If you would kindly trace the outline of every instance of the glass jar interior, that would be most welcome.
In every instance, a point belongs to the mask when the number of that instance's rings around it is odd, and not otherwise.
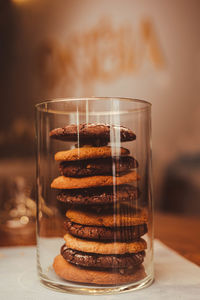
[[[136,289],[147,285],[151,283],[153,279],[153,249],[152,240],[153,236],[152,227],[152,194],[151,171],[151,104],[145,101],[123,98],[89,98],[73,99],[61,99],[44,102],[36,106],[37,157],[38,210],[37,219],[37,236],[38,270],[41,281],[45,284],[53,288],[70,292],[92,294],[111,293],[126,290]],[[54,259],[59,252],[61,247],[65,242],[63,238],[66,232],[63,227],[66,217],[66,211],[69,209],[67,204],[57,200],[58,191],[51,188],[52,180],[60,175],[58,164],[54,159],[55,152],[64,151],[68,151],[76,148],[81,150],[80,140],[78,134],[76,141],[63,141],[49,138],[49,133],[52,129],[61,128],[70,124],[74,124],[78,126],[81,124],[108,124],[110,126],[110,139],[108,144],[111,149],[112,159],[120,154],[118,149],[122,147],[129,150],[129,156],[133,157],[138,161],[137,172],[139,180],[131,182],[139,191],[140,195],[134,200],[129,199],[125,220],[123,225],[128,226],[128,217],[131,217],[131,208],[133,205],[135,209],[142,209],[148,217],[147,226],[148,230],[142,238],[146,241],[147,247],[143,264],[146,275],[142,278],[121,284],[117,283],[108,285],[89,284],[66,281],[58,277],[55,273],[52,267]],[[117,126],[121,126],[131,129],[136,135],[136,140],[123,142],[122,143],[120,133],[112,125]],[[115,200],[113,203],[113,216],[116,215],[119,209],[118,200],[118,187],[113,179],[113,192]],[[117,179],[116,168],[116,163],[112,164],[112,177]],[[117,247],[117,237],[114,237],[113,244],[113,248]],[[98,217],[98,208],[95,213]]]

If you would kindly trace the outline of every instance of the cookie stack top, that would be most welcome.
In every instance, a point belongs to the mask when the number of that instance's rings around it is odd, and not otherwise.
[[[64,141],[75,141],[79,140],[79,145],[89,145],[100,146],[107,145],[111,140],[110,138],[112,133],[116,135],[120,135],[120,141],[122,142],[131,141],[136,139],[136,135],[129,129],[125,127],[117,125],[99,124],[84,123],[79,125],[73,124],[68,125],[62,128],[58,128],[54,129],[50,132],[50,137],[56,139]]]
[[[119,185],[125,184],[132,181],[136,181],[139,177],[135,171],[129,171],[138,167],[138,164],[136,160],[128,154],[130,154],[129,150],[122,147],[112,147],[107,145],[111,140],[112,135],[120,137],[120,141],[123,142],[131,141],[136,139],[136,135],[129,129],[122,126],[99,124],[83,124],[77,125],[73,124],[60,128],[56,128],[50,132],[50,137],[53,138],[64,141],[71,141],[78,142],[79,147],[70,150],[57,152],[55,155],[55,160],[61,162],[59,168],[62,176],[55,178],[50,187],[57,189],[80,189],[96,187]]]

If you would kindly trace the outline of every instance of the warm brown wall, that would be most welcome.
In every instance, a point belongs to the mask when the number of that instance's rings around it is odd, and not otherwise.
[[[182,154],[193,154],[199,152],[200,104],[200,24],[199,18],[200,4],[199,0],[151,1],[89,1],[75,1],[29,0],[18,3],[14,1],[1,1],[1,23],[0,27],[1,41],[1,65],[0,74],[1,78],[0,143],[0,154],[5,156],[16,155],[29,155],[33,153],[33,109],[34,103],[46,98],[69,96],[94,95],[105,95],[128,96],[149,99],[153,104],[153,147],[155,190],[158,195],[162,183],[165,170],[168,164]],[[109,68],[105,71],[107,61],[111,63]]]

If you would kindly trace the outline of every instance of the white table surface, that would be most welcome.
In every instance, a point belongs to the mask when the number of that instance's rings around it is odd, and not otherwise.
[[[112,300],[114,299],[118,300],[123,299],[130,300],[177,300],[193,300],[200,299],[200,267],[188,261],[166,246],[159,241],[155,239],[155,281],[150,287],[133,292],[124,293],[116,295],[90,296],[84,295],[75,295],[54,291],[43,286],[39,281],[37,277],[36,266],[36,247],[22,247],[0,248],[0,299],[3,300],[37,300],[55,300],[60,299],[85,300],[101,298],[102,299]]]

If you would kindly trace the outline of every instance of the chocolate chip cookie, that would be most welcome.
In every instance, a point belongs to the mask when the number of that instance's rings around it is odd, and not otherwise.
[[[60,174],[69,177],[84,177],[98,175],[110,175],[114,174],[118,175],[131,169],[137,168],[138,167],[138,163],[133,157],[129,156],[124,156],[119,157],[113,157],[94,159],[90,159],[75,161],[62,161],[59,166]]]
[[[143,251],[136,253],[129,253],[122,255],[109,255],[90,253],[83,252],[79,251],[69,248],[64,244],[61,248],[61,254],[65,260],[66,260],[70,263],[83,267],[99,269],[116,269],[114,268],[128,269],[126,268],[132,269],[136,266],[137,266],[143,262],[145,254],[145,252]]]
[[[147,224],[141,224],[133,226],[113,227],[85,225],[80,224],[73,222],[68,218],[66,218],[66,220],[64,224],[65,229],[72,235],[81,238],[91,240],[97,240],[106,242],[107,241],[115,241],[128,242],[137,240],[140,237],[146,233],[147,233]]]
[[[71,205],[98,205],[112,204],[115,202],[122,202],[127,201],[131,202],[139,197],[140,194],[138,188],[128,184],[126,185],[112,186],[96,187],[81,189],[67,189],[63,190],[57,195],[57,199],[60,201],[64,202]]]
[[[136,135],[129,129],[125,127],[117,125],[101,124],[93,124],[89,123],[89,124],[84,123],[79,125],[71,124],[61,128],[57,128],[52,130],[49,135],[52,138],[64,141],[72,141],[77,142],[77,139],[81,145],[93,145],[100,146],[105,145],[113,139],[119,142],[123,142],[132,141],[136,139]],[[120,140],[118,141],[118,136]]]

